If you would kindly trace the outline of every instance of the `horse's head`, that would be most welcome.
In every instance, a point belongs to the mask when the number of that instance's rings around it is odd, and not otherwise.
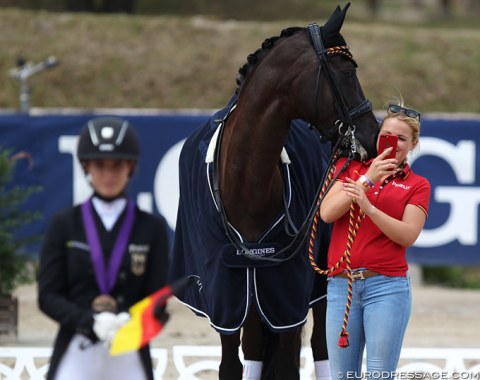
[[[338,6],[328,20],[321,28],[314,24],[306,28],[295,27],[284,29],[280,36],[266,39],[261,48],[248,56],[248,62],[240,68],[237,84],[238,104],[244,107],[247,103],[256,107],[250,112],[258,118],[262,115],[262,120],[269,120],[277,126],[282,125],[288,127],[292,119],[302,119],[312,124],[321,132],[325,139],[336,141],[347,131],[354,131],[357,159],[368,159],[376,154],[375,142],[378,131],[378,124],[368,101],[365,97],[356,73],[357,65],[343,37],[340,33],[349,4],[343,10]]]
[[[349,50],[348,45],[340,32],[350,2],[342,9],[338,6],[327,21],[322,27],[311,25],[307,28],[310,39],[320,64],[314,83],[314,91],[315,107],[322,108],[324,112],[313,110],[314,124],[326,137],[334,141],[341,137],[348,129],[353,130],[357,145],[357,158],[364,159],[372,157],[376,154],[375,142],[378,131],[378,124],[372,110],[371,105],[365,97],[356,73],[357,64]],[[330,104],[335,107],[325,107],[324,104]],[[311,93],[313,87],[310,83],[310,90],[305,89]],[[314,79],[310,76],[310,81]]]
[[[378,132],[378,124],[372,110],[372,106],[365,97],[356,72],[357,64],[349,50],[344,38],[340,32],[350,2],[343,10],[338,6],[324,25],[320,28],[315,24],[309,25],[305,32],[300,34],[303,38],[303,44],[308,44],[308,48],[302,48],[303,56],[296,61],[302,70],[297,79],[297,90],[301,95],[296,105],[303,112],[300,117],[312,123],[323,134],[324,139],[336,141],[348,130],[353,131],[356,143],[356,158],[362,160],[372,157],[376,154],[375,143]],[[300,108],[300,102],[306,106]]]

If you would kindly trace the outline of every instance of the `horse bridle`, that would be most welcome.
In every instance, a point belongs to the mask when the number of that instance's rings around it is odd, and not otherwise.
[[[353,62],[357,66],[356,62],[350,52],[348,46],[338,46],[326,49],[323,43],[321,29],[316,22],[308,25],[309,34],[316,54],[320,61],[317,78],[315,97],[318,98],[318,92],[321,69],[323,68],[331,90],[334,101],[334,105],[339,119],[335,124],[339,126],[339,133],[344,139],[348,132],[354,140],[355,127],[353,120],[368,112],[372,111],[373,108],[371,102],[366,98],[358,105],[349,111],[343,96],[337,87],[333,78],[332,72],[327,57],[330,54],[341,54],[345,56]],[[356,153],[356,145],[355,141],[351,141],[352,148]],[[342,134],[341,128],[346,125],[345,132]]]
[[[330,186],[334,183],[335,179],[346,167],[356,154],[355,127],[353,120],[372,110],[372,104],[368,99],[364,99],[359,105],[349,110],[342,95],[336,86],[327,58],[327,54],[342,54],[346,56],[356,64],[347,46],[325,49],[321,35],[321,29],[318,24],[314,23],[307,26],[316,53],[320,61],[318,72],[315,97],[318,98],[318,91],[320,74],[323,67],[333,95],[335,107],[339,118],[335,124],[341,137],[337,141],[332,151],[332,155],[316,194],[315,200],[310,209],[307,218],[298,230],[293,226],[295,235],[292,241],[285,247],[271,257],[260,257],[252,253],[246,246],[228,221],[220,194],[218,172],[221,140],[223,133],[223,127],[230,115],[231,111],[226,114],[221,123],[218,144],[215,150],[214,166],[212,178],[214,196],[228,238],[235,248],[245,256],[255,261],[269,261],[279,263],[289,260],[296,255],[305,243],[315,215],[321,203],[320,195],[328,174],[335,161],[336,153],[342,146],[349,145],[349,153],[348,158],[343,166],[329,185]],[[287,207],[285,211],[285,216],[288,224],[293,225]],[[294,246],[294,251],[284,257],[284,253],[289,251]],[[328,189],[324,193],[328,192]]]

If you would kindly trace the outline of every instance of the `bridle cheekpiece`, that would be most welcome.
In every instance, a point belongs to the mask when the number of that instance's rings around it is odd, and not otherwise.
[[[311,38],[314,49],[320,62],[317,79],[316,90],[316,98],[318,95],[319,81],[321,69],[323,68],[331,90],[334,101],[334,105],[338,115],[338,119],[335,124],[341,137],[339,140],[340,145],[349,145],[349,156],[353,155],[357,152],[355,137],[355,126],[353,120],[368,112],[372,111],[372,104],[368,99],[364,99],[359,105],[349,111],[343,96],[337,87],[333,77],[332,72],[327,57],[329,55],[341,54],[354,63],[357,68],[357,64],[352,55],[347,45],[325,48],[323,42],[321,29],[315,22],[307,26]],[[345,125],[347,127],[342,130]]]

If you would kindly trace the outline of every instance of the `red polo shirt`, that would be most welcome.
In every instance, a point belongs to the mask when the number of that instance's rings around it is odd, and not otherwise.
[[[384,235],[368,216],[364,215],[351,249],[351,269],[364,268],[389,276],[405,276],[408,266],[405,255],[407,249],[394,242]],[[373,188],[369,188],[366,193],[369,200],[376,208],[397,219],[401,220],[406,204],[412,204],[418,206],[428,215],[428,208],[430,196],[430,185],[427,179],[413,173],[407,163],[403,171],[382,181],[378,181]],[[345,252],[348,233],[349,220],[350,216],[348,212],[334,223],[331,242],[328,255],[328,264],[329,268],[335,265]],[[360,175],[365,174],[371,162],[364,162],[352,161],[349,165],[339,176],[337,180],[345,182],[347,177],[356,181]],[[346,159],[342,157],[336,164],[337,171],[343,167]],[[332,275],[338,274],[346,268],[345,262]],[[358,215],[358,206],[356,206],[355,221]]]

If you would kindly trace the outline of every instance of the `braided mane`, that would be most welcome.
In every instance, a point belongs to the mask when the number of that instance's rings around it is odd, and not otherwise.
[[[282,30],[279,36],[276,36],[265,39],[260,48],[255,51],[247,56],[247,61],[239,70],[239,74],[236,80],[237,87],[235,92],[238,96],[238,94],[243,83],[245,79],[251,70],[253,66],[265,56],[274,46],[280,39],[291,36],[301,30],[303,30],[306,28],[298,27],[290,27]]]

